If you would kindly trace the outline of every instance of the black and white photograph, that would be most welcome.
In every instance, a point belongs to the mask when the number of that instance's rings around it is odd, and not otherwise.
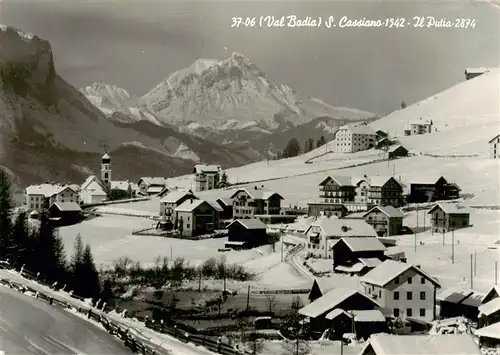
[[[0,0],[0,355],[126,355],[500,355],[500,0]]]

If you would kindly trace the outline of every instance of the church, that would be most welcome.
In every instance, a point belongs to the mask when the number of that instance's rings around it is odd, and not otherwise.
[[[138,187],[128,181],[112,181],[112,173],[111,158],[107,152],[101,157],[101,168],[100,179],[95,175],[89,176],[81,186],[79,192],[80,204],[96,204],[104,202],[108,200],[108,192],[115,190],[119,190],[125,193],[129,192],[132,198],[136,192]]]

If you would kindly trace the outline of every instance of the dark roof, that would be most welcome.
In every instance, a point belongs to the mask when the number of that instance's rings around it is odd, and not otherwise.
[[[54,202],[51,206],[51,208],[56,208],[60,211],[69,212],[81,212],[82,210],[80,206],[75,202]]]
[[[268,228],[266,226],[261,220],[257,219],[240,219],[232,222],[226,227],[229,228],[233,225],[237,223],[238,224],[240,224],[247,229],[251,230],[260,229],[264,229]]]

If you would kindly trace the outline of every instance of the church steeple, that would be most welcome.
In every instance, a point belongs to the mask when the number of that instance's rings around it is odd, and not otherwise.
[[[107,152],[107,150],[105,147],[105,154],[102,156],[101,161],[101,181],[108,187],[110,187],[112,177],[111,160],[111,159]]]

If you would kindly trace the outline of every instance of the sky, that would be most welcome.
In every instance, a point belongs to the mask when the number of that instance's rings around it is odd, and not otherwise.
[[[352,107],[384,115],[398,108],[402,100],[409,104],[432,95],[463,80],[465,67],[498,66],[499,56],[500,10],[488,2],[476,2],[467,0],[441,1],[352,1],[347,2],[286,0],[278,2],[208,1],[116,1],[68,0],[50,1],[0,0],[0,23],[11,25],[49,40],[52,45],[58,73],[76,87],[86,86],[96,81],[117,85],[136,95],[143,95],[174,71],[187,67],[199,58],[223,59],[233,52],[242,53],[276,82],[286,84],[305,95],[317,97],[333,105]],[[380,19],[405,17],[407,22],[418,16],[474,19],[477,27],[465,29],[433,28],[397,28],[385,29],[363,28],[231,28],[232,17],[286,16],[294,14],[299,17],[312,16]]]

